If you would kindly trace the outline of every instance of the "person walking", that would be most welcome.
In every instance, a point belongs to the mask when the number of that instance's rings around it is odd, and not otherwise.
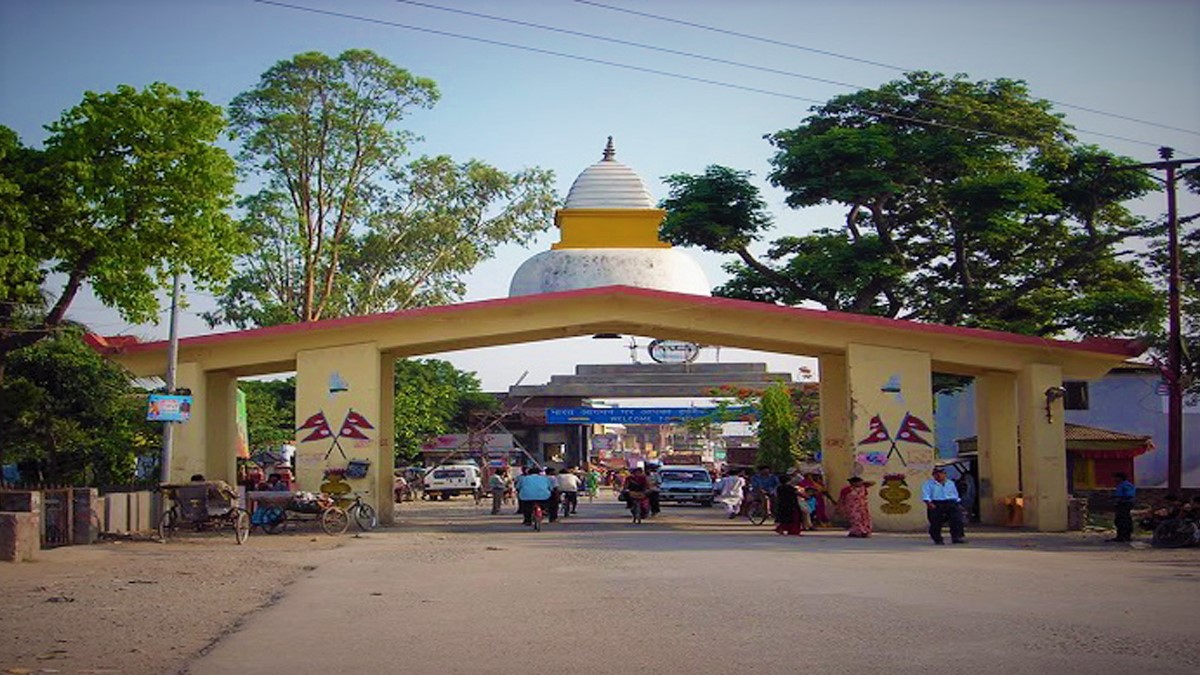
[[[776,532],[781,535],[801,535],[803,529],[811,529],[811,521],[806,518],[807,505],[805,503],[805,488],[797,488],[798,479],[781,482],[776,491]]]
[[[838,501],[838,507],[842,514],[849,521],[849,531],[847,536],[854,538],[867,538],[872,534],[873,526],[869,505],[869,489],[875,484],[855,476],[848,479],[848,485],[842,488]]]
[[[952,481],[948,481],[944,467],[934,467],[931,478],[925,482],[922,488],[922,500],[926,503],[929,523],[929,533],[934,543],[938,545],[944,544],[942,529],[945,524],[949,523],[952,544],[966,544],[961,502],[957,489]]]
[[[495,515],[499,514],[503,503],[504,497],[511,484],[506,468],[499,468],[493,473],[489,479],[489,486],[492,496],[492,505],[491,514]]]
[[[1117,472],[1112,475],[1117,482],[1113,494],[1113,499],[1115,511],[1114,524],[1116,528],[1116,537],[1106,540],[1112,542],[1132,542],[1133,522],[1131,513],[1136,495],[1136,488],[1124,472]]]
[[[740,511],[744,494],[745,480],[739,475],[731,473],[723,477],[719,483],[719,496],[716,500],[722,503],[730,520],[736,517]]]

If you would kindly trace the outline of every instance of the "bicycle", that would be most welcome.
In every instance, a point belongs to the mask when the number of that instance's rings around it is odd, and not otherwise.
[[[349,495],[344,497],[339,502],[346,504],[344,507],[346,513],[361,531],[370,531],[374,529],[378,526],[378,518],[375,509],[370,505],[362,501],[361,495],[355,493],[352,500]]]
[[[768,495],[761,495],[756,498],[752,499],[746,510],[746,515],[750,522],[756,526],[764,524],[771,516],[770,499]]]

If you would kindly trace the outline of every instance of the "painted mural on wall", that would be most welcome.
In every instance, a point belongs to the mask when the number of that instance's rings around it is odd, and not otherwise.
[[[350,409],[335,436],[323,410],[311,416],[297,428],[297,432],[308,430],[309,434],[298,441],[302,443],[320,441],[330,438],[333,439],[323,459],[328,461],[334,449],[338,450],[343,459],[349,459],[339,440],[343,438],[354,440],[369,441],[370,437],[362,430],[373,430],[374,426],[362,415]]]
[[[912,507],[907,502],[913,494],[908,488],[905,474],[901,473],[888,474],[883,477],[883,483],[879,493],[884,502],[880,509],[885,513],[892,514],[901,514],[908,513]]]
[[[877,482],[880,487],[874,492],[880,501],[875,504],[881,514],[908,517],[913,513],[912,501],[914,494],[909,484],[910,479],[920,481],[931,469],[934,461],[933,428],[928,424],[921,395],[905,396],[903,380],[908,379],[896,372],[883,371],[877,375],[876,384],[863,393],[871,392],[877,387],[878,394],[862,396],[858,400],[862,405],[862,419],[866,419],[866,428],[859,431],[861,435],[856,439],[854,456],[855,474]]]

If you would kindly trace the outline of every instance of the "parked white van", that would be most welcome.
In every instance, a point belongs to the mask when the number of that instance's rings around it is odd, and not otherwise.
[[[439,498],[447,500],[452,496],[463,494],[471,495],[480,490],[482,485],[480,468],[472,464],[439,465],[428,470],[423,477],[424,493],[425,499],[432,500]]]

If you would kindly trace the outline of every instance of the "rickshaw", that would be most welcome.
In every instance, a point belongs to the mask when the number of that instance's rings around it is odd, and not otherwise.
[[[159,539],[166,543],[181,527],[190,526],[195,532],[220,530],[227,527],[233,531],[237,545],[243,544],[247,539],[251,526],[249,512],[237,506],[237,495],[230,486],[222,481],[196,481],[185,484],[165,484],[159,487],[164,494],[164,503],[168,497],[174,502],[171,507],[165,509],[158,523]]]
[[[279,534],[290,523],[317,521],[324,532],[330,536],[345,533],[348,527],[349,519],[346,510],[339,507],[331,497],[321,494],[297,492],[254,491],[247,494],[248,499],[256,505],[252,524],[260,526],[267,534]]]

